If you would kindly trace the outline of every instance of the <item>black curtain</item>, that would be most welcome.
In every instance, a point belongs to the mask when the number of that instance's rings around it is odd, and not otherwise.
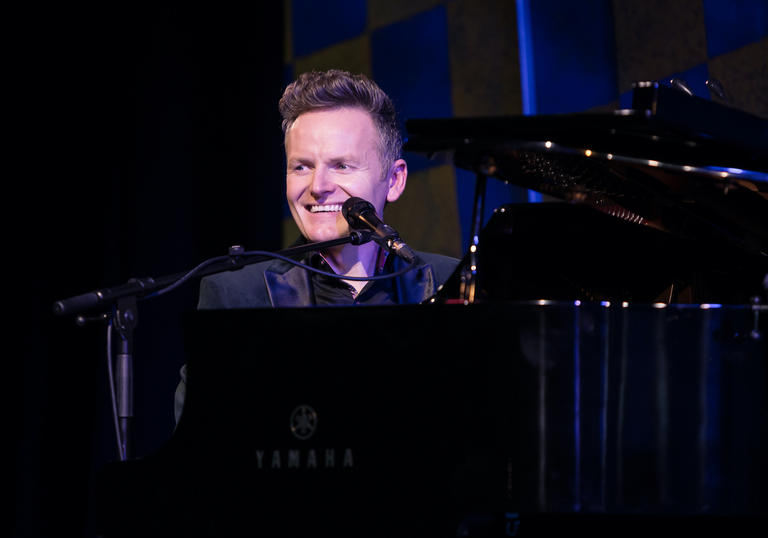
[[[89,535],[91,486],[96,470],[116,456],[107,385],[105,325],[95,322],[79,328],[72,319],[53,316],[51,306],[58,299],[126,282],[129,278],[165,276],[185,270],[210,257],[225,254],[230,245],[241,244],[251,249],[279,250],[283,197],[283,151],[277,102],[284,84],[282,3],[269,2],[233,7],[156,7],[139,9],[133,4],[92,7],[53,6],[16,8],[6,21],[14,27],[7,80],[14,91],[6,106],[13,141],[7,147],[14,165],[6,177],[6,259],[13,270],[6,284],[11,293],[8,346],[7,364],[6,391],[10,394],[16,455],[13,461],[15,516],[12,530],[15,536]],[[196,281],[164,297],[139,303],[135,351],[135,456],[140,457],[161,448],[173,430],[173,394],[184,359],[181,315],[196,306]]]

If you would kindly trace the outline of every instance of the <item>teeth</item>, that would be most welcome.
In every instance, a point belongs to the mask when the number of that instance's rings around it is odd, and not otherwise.
[[[315,205],[311,206],[309,210],[313,213],[322,212],[336,212],[341,211],[341,204],[329,204],[327,205]]]

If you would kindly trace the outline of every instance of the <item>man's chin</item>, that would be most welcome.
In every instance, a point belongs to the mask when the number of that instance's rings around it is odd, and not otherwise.
[[[337,239],[344,238],[348,236],[348,232],[340,233],[342,232],[328,232],[326,233],[310,233],[306,235],[309,242],[313,243],[317,243],[336,240]]]

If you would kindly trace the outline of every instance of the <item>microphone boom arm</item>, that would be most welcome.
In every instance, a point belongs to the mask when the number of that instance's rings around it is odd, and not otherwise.
[[[229,255],[208,259],[190,271],[156,278],[131,279],[124,284],[114,287],[101,289],[57,301],[53,305],[53,313],[60,316],[74,314],[101,308],[108,308],[122,298],[133,296],[138,297],[147,297],[159,295],[176,288],[191,278],[239,269],[245,266],[271,258],[270,253],[261,253],[244,257],[244,249],[238,245],[229,248]],[[363,244],[371,240],[372,232],[365,230],[352,230],[348,236],[323,242],[309,243],[288,248],[274,253],[279,256],[288,257],[297,256],[307,252],[349,243],[356,245]]]

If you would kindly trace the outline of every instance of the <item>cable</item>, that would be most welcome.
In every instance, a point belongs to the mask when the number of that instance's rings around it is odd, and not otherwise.
[[[112,341],[113,321],[110,316],[107,326],[107,352],[106,352],[108,367],[108,375],[112,412],[116,438],[118,453],[118,457],[122,460],[126,460],[126,455],[124,451],[124,447],[120,430],[118,416],[113,367],[112,346]]]
[[[212,258],[203,262],[185,274],[173,283],[170,285],[146,296],[145,298],[149,298],[161,295],[169,292],[175,289],[193,277],[204,268],[215,263],[222,262],[230,258],[230,256],[221,256]]]
[[[388,279],[400,276],[415,268],[416,264],[415,262],[396,272],[386,274],[367,277],[355,277],[340,275],[314,268],[301,262],[280,254],[266,251],[247,251],[237,256],[264,256],[279,259],[318,274],[333,278],[354,281],[371,281]],[[233,258],[230,256],[221,256],[219,257],[210,259],[203,262],[185,274],[172,284],[149,295],[143,298],[149,298],[161,295],[169,292],[177,288],[200,272],[206,266]],[[238,268],[236,264],[233,269]]]
[[[279,254],[260,251],[252,251],[244,253],[244,255],[262,255],[274,257],[295,265],[302,267],[309,271],[322,275],[343,280],[360,281],[368,281],[383,280],[396,277],[406,273],[415,268],[416,263],[412,263],[403,269],[393,273],[389,273],[381,275],[366,277],[355,277],[340,275],[314,268],[298,261]]]

